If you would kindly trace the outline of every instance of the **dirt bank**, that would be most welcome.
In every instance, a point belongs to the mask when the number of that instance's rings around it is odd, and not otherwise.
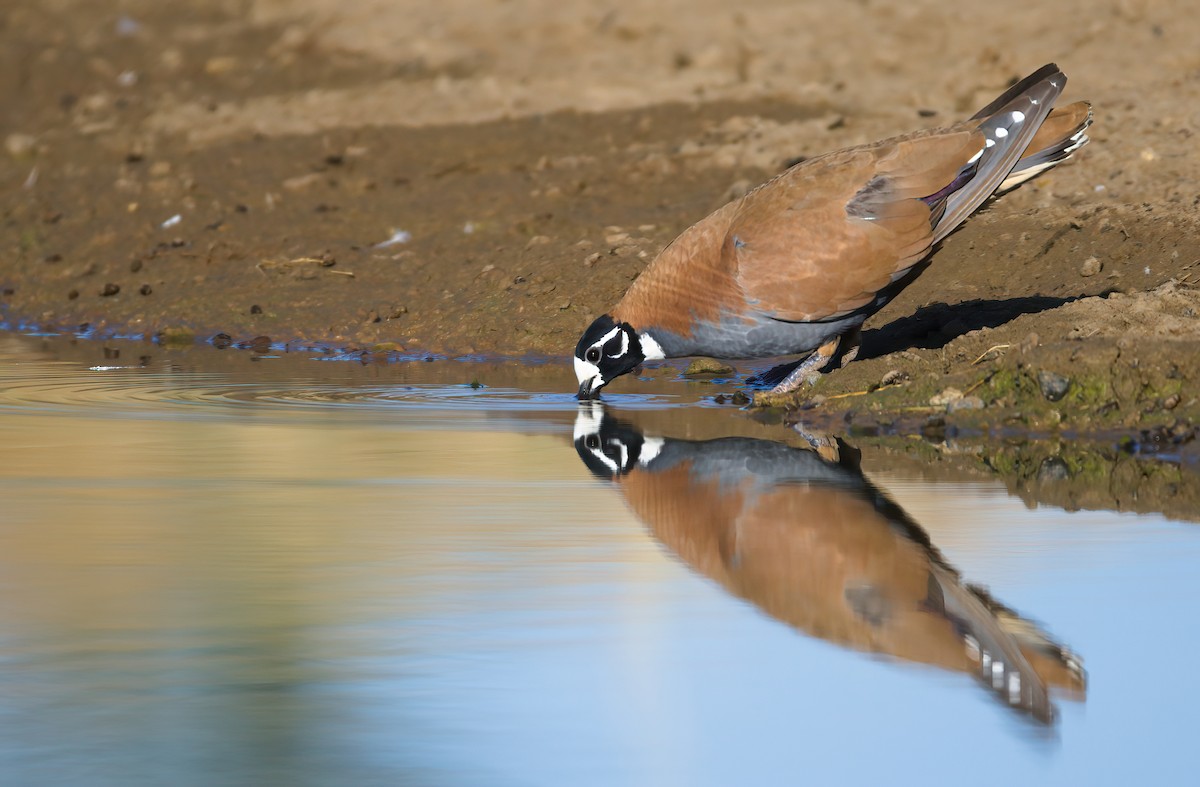
[[[1189,392],[1200,375],[1193,276],[1199,276],[1200,169],[1193,134],[1200,121],[1200,21],[1186,2],[1011,2],[1000,15],[988,3],[861,3],[832,12],[820,3],[663,3],[647,9],[628,0],[600,5],[520,0],[502,4],[292,0],[232,0],[204,5],[129,0],[107,7],[79,0],[28,1],[0,10],[0,137],[0,318],[12,326],[74,327],[85,322],[103,332],[313,340],[421,351],[567,354],[582,327],[611,304],[656,252],[684,227],[797,158],[966,115],[1015,77],[1055,59],[1071,77],[1067,99],[1089,98],[1097,107],[1094,141],[1077,160],[994,204],[944,243],[927,273],[869,323],[863,360],[821,382],[822,410],[886,413],[885,421],[924,406],[953,422],[972,418],[1049,428],[1065,421],[1079,427],[1175,425],[1198,412]],[[1074,387],[1053,402],[1041,393],[1040,371],[1068,378]],[[929,403],[948,389],[962,391],[967,406]]]

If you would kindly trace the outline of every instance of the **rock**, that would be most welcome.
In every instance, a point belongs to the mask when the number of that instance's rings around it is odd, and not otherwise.
[[[5,150],[12,156],[16,158],[24,157],[33,151],[36,144],[36,138],[30,134],[18,133],[11,133],[5,139]]]
[[[229,348],[233,343],[232,337],[225,333],[218,333],[212,337],[211,342],[214,347],[219,350]]]
[[[108,297],[116,295],[120,292],[120,286],[114,283],[107,283],[101,288],[100,295],[103,297]]]
[[[961,391],[955,388],[947,388],[940,393],[934,396],[929,400],[929,404],[936,407],[949,405],[952,402],[962,399],[963,395]]]
[[[1041,391],[1047,400],[1054,402],[1061,400],[1067,392],[1070,386],[1069,378],[1047,370],[1039,370],[1037,376],[1038,383]]]
[[[1177,393],[1171,395],[1164,400],[1163,407],[1168,410],[1172,410],[1180,404],[1181,396]]]
[[[880,387],[884,387],[899,384],[910,379],[910,374],[901,370],[891,370],[882,377],[880,383]]]
[[[734,392],[731,398],[732,404],[739,406],[746,406],[750,401],[749,397],[743,392],[739,390]]]
[[[1090,277],[1096,275],[1102,271],[1103,267],[1103,263],[1095,256],[1089,256],[1082,264],[1080,270],[1080,275],[1084,277]]]
[[[982,409],[986,406],[981,398],[973,395],[958,398],[950,401],[946,404],[947,412],[951,413],[963,410],[977,410]]]
[[[733,373],[733,368],[719,361],[708,358],[697,358],[692,361],[684,372],[684,376],[691,376],[711,374],[714,375],[723,375]]]
[[[1037,478],[1039,482],[1052,482],[1069,480],[1071,475],[1068,465],[1060,457],[1048,457],[1041,464],[1037,472]]]
[[[177,346],[190,345],[194,343],[195,339],[195,335],[193,331],[187,328],[180,326],[168,327],[159,332],[156,337],[160,344]],[[214,337],[214,346],[216,343],[216,337]]]

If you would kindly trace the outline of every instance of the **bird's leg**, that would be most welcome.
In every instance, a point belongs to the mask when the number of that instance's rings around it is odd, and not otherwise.
[[[835,355],[842,337],[835,337],[819,347],[770,392],[774,394],[779,394],[791,392],[806,382],[812,385],[818,378],[820,371],[824,369]]]
[[[838,368],[843,368],[857,358],[861,345],[861,327],[855,327],[840,337]]]

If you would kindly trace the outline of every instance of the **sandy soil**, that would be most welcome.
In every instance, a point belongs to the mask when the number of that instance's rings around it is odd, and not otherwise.
[[[869,323],[863,360],[821,382],[817,394],[864,412],[926,407],[952,420],[984,412],[1042,426],[1099,419],[1127,426],[1173,425],[1198,411],[1188,386],[1200,376],[1200,298],[1189,283],[1200,274],[1200,171],[1195,130],[1200,124],[1200,23],[1189,2],[981,2],[842,3],[770,2],[563,3],[544,0],[421,3],[366,0],[226,0],[202,4],[156,1],[25,0],[0,8],[0,213],[0,318],[10,324],[198,337],[301,339],[410,351],[566,354],[590,319],[610,306],[659,249],[683,228],[794,159],[968,115],[1014,79],[1052,59],[1072,78],[1065,99],[1089,98],[1097,110],[1092,142],[1075,161],[993,204],[945,242],[927,273]],[[1045,398],[1038,374],[1049,370],[1069,380],[1075,397]],[[860,397],[837,397],[875,388],[886,378],[901,382]],[[967,406],[948,404],[947,387],[963,391]]]

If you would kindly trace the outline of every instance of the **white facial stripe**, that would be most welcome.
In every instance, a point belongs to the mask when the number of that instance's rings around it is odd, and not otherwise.
[[[628,352],[629,342],[628,334],[623,331],[621,333],[622,344],[621,349],[616,353],[608,356],[612,358],[618,358],[623,356]]]
[[[605,455],[602,450],[596,449],[589,449],[591,454],[605,465],[611,472],[612,476],[618,476],[622,468]]]
[[[582,385],[585,381],[602,379],[598,366],[575,356],[574,361],[574,366],[578,382]]]
[[[585,407],[581,406],[578,411],[574,427],[573,439],[577,440],[590,434],[598,434],[603,418],[603,410],[598,407]]]
[[[600,347],[620,332],[620,327],[616,327],[607,333],[591,346]]]

